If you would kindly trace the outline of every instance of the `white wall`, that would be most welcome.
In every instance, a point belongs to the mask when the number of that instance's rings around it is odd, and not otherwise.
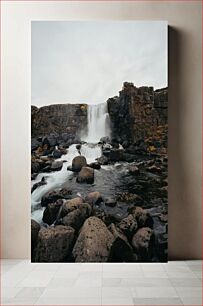
[[[118,2],[104,1],[100,2],[54,1],[1,1],[2,11],[2,121],[2,170],[1,233],[2,245],[1,249],[3,258],[30,258],[30,95],[31,91],[30,68],[30,58],[31,20],[54,20],[137,19],[155,19],[168,20],[169,26],[169,153],[169,252],[170,258],[201,258],[201,136],[201,1],[128,1]]]

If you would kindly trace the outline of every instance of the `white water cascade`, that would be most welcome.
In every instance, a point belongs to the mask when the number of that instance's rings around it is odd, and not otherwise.
[[[78,151],[75,144],[69,147],[67,154],[62,156],[62,157],[56,160],[61,161],[65,161],[61,170],[59,171],[48,173],[40,173],[35,180],[32,181],[32,187],[36,183],[40,182],[43,176],[44,178],[45,176],[47,184],[39,187],[33,191],[31,195],[32,217],[32,219],[36,220],[37,222],[41,223],[43,214],[45,208],[40,206],[42,196],[47,192],[53,190],[57,188],[61,188],[65,182],[67,182],[74,175],[72,171],[67,171],[67,166],[71,166],[73,158],[79,155]],[[95,145],[83,144],[80,150],[81,154],[86,157],[87,163],[93,162],[102,155],[101,148],[99,145]]]
[[[107,103],[100,103],[102,104],[92,105],[88,105],[88,129],[87,134],[84,140],[89,143],[97,143],[102,138],[100,137],[110,136],[110,131],[109,116],[107,108]]]
[[[32,181],[32,186],[36,183],[40,182],[43,176],[45,177],[47,184],[41,186],[34,190],[31,196],[32,208],[32,219],[36,220],[37,222],[41,223],[44,210],[44,207],[40,206],[42,196],[47,192],[63,186],[63,184],[73,177],[74,173],[71,171],[67,170],[67,166],[71,166],[73,158],[81,154],[86,157],[87,163],[93,162],[102,155],[102,151],[101,146],[97,144],[101,138],[106,136],[110,136],[109,114],[107,108],[107,103],[101,103],[103,104],[92,105],[88,105],[88,131],[86,136],[83,140],[88,143],[81,145],[80,153],[77,149],[75,144],[70,146],[68,149],[68,153],[57,160],[60,161],[60,160],[65,161],[61,170],[56,172],[46,173],[40,173],[35,180]]]

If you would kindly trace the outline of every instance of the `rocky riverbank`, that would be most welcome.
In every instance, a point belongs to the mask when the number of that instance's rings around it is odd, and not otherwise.
[[[31,224],[32,246],[32,262],[138,262],[167,261],[167,208],[168,204],[167,191],[168,185],[167,128],[167,89],[154,91],[152,87],[146,87],[136,88],[132,83],[124,83],[124,87],[118,96],[107,100],[112,132],[111,137],[102,137],[98,143],[92,144],[86,143],[80,139],[81,132],[78,128],[73,128],[73,121],[67,121],[69,125],[65,127],[64,115],[54,113],[57,118],[57,128],[48,122],[48,127],[41,127],[41,120],[47,121],[50,116],[50,111],[32,110],[43,114],[39,119],[35,113],[31,152],[32,195],[35,199],[32,209],[33,213],[39,209],[42,215],[41,219],[33,219]],[[72,109],[72,113],[85,117],[86,105],[78,106]],[[81,127],[85,131],[87,123],[84,118]]]

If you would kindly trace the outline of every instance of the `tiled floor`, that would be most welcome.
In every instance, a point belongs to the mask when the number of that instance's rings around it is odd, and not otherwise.
[[[1,269],[2,298],[1,305],[107,305],[193,305],[202,305],[202,261],[188,261],[170,262],[166,264],[151,263],[147,264],[32,264],[25,260],[2,260]]]

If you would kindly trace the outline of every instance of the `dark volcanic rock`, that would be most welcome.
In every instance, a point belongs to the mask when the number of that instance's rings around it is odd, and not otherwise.
[[[76,209],[78,209],[84,202],[82,198],[80,197],[76,197],[78,198],[71,199],[67,201],[63,204],[63,206],[61,214],[62,217]]]
[[[136,219],[132,214],[129,214],[126,218],[122,219],[120,223],[119,222],[118,227],[128,238],[132,238],[132,236],[135,232],[137,230],[138,226]]]
[[[63,165],[63,161],[54,161],[51,165],[51,171],[60,171],[62,169]]]
[[[73,250],[73,255],[76,262],[107,262],[109,257],[111,247],[114,240],[113,236],[106,226],[99,218],[95,217],[89,217],[85,222],[82,228]]]
[[[139,228],[142,227],[148,227],[153,228],[153,219],[148,212],[144,209],[140,207],[134,207],[129,210],[133,216],[136,220]]]
[[[116,138],[118,134],[122,143],[127,140],[132,143],[137,140],[142,139],[152,134],[156,130],[159,125],[167,125],[167,112],[168,92],[167,88],[162,89],[154,91],[153,87],[142,87],[138,88],[132,83],[128,83],[126,81],[123,85],[123,89],[120,91],[119,96],[111,98],[107,101],[111,124],[112,130],[112,137]]]
[[[54,150],[52,154],[55,159],[60,158],[61,158],[61,157],[63,154],[63,152],[59,150]]]
[[[135,251],[138,256],[138,259],[141,261],[151,261],[153,254],[153,250],[154,240],[153,231],[151,228],[143,227],[137,231],[133,237],[132,241],[132,245]]]
[[[92,167],[91,168],[99,170],[101,167],[100,163],[98,162],[93,162],[89,164],[88,163],[88,167]]]
[[[31,253],[32,261],[34,261],[34,254],[36,249],[38,238],[38,234],[40,229],[40,225],[34,220],[32,218],[31,223]]]
[[[85,201],[91,205],[99,204],[99,203],[103,201],[102,197],[100,192],[94,191],[95,192],[88,193],[87,198],[86,196]]]
[[[58,200],[54,203],[49,203],[45,209],[43,215],[43,222],[44,222],[50,225],[54,223],[54,222],[57,218],[57,216],[59,212],[60,208],[63,204],[63,200],[61,199]]]
[[[68,226],[66,226],[58,225],[58,226],[46,228],[42,228],[39,232],[38,239],[38,243],[36,251],[36,261],[39,262],[61,262],[66,261],[66,260],[70,255],[72,248],[73,241],[74,237],[74,229]]]
[[[62,199],[69,199],[72,193],[71,190],[70,190],[66,188],[61,188],[63,189],[59,189],[47,192],[42,198],[41,201],[41,205],[45,207],[46,206],[50,203],[53,203],[57,201],[55,200]]]
[[[82,167],[82,168],[78,175],[77,180],[78,183],[85,183],[90,184],[94,183],[94,169],[93,169],[89,167]]]
[[[85,130],[87,127],[87,104],[57,104],[55,105],[44,106],[40,108],[33,106],[31,108],[31,119],[32,125],[31,129],[32,133],[32,137],[39,136],[39,135],[44,136],[51,134],[51,133],[56,134],[63,134],[63,141],[67,141],[70,139],[74,144],[76,140],[75,137],[81,130]],[[50,142],[53,144],[56,142]]]
[[[81,204],[78,209],[76,209],[69,213],[62,219],[61,223],[66,226],[70,226],[74,228],[74,229],[78,231],[81,227],[86,219],[87,218],[90,216],[91,212],[91,207],[89,204],[83,203],[85,204]]]
[[[83,156],[76,156],[72,161],[72,171],[80,172],[79,171],[83,168],[81,167],[85,167],[87,164],[86,158]]]
[[[114,149],[110,150],[110,151],[108,155],[109,160],[113,162],[120,161],[124,160],[123,159],[123,155],[124,151],[121,149]]]
[[[121,232],[119,230],[115,225],[116,224],[111,224],[108,228],[113,235],[114,236],[114,240],[112,244],[110,253],[109,258],[109,262],[131,262],[136,261],[136,257],[134,256],[132,248],[129,243],[127,237]]]
[[[98,158],[97,159],[98,163],[101,165],[107,165],[109,161],[109,160],[106,156],[102,156]]]
[[[31,193],[36,189],[39,187],[44,185],[48,183],[46,182],[44,177],[42,177],[41,181],[37,183],[34,184],[31,189]]]

